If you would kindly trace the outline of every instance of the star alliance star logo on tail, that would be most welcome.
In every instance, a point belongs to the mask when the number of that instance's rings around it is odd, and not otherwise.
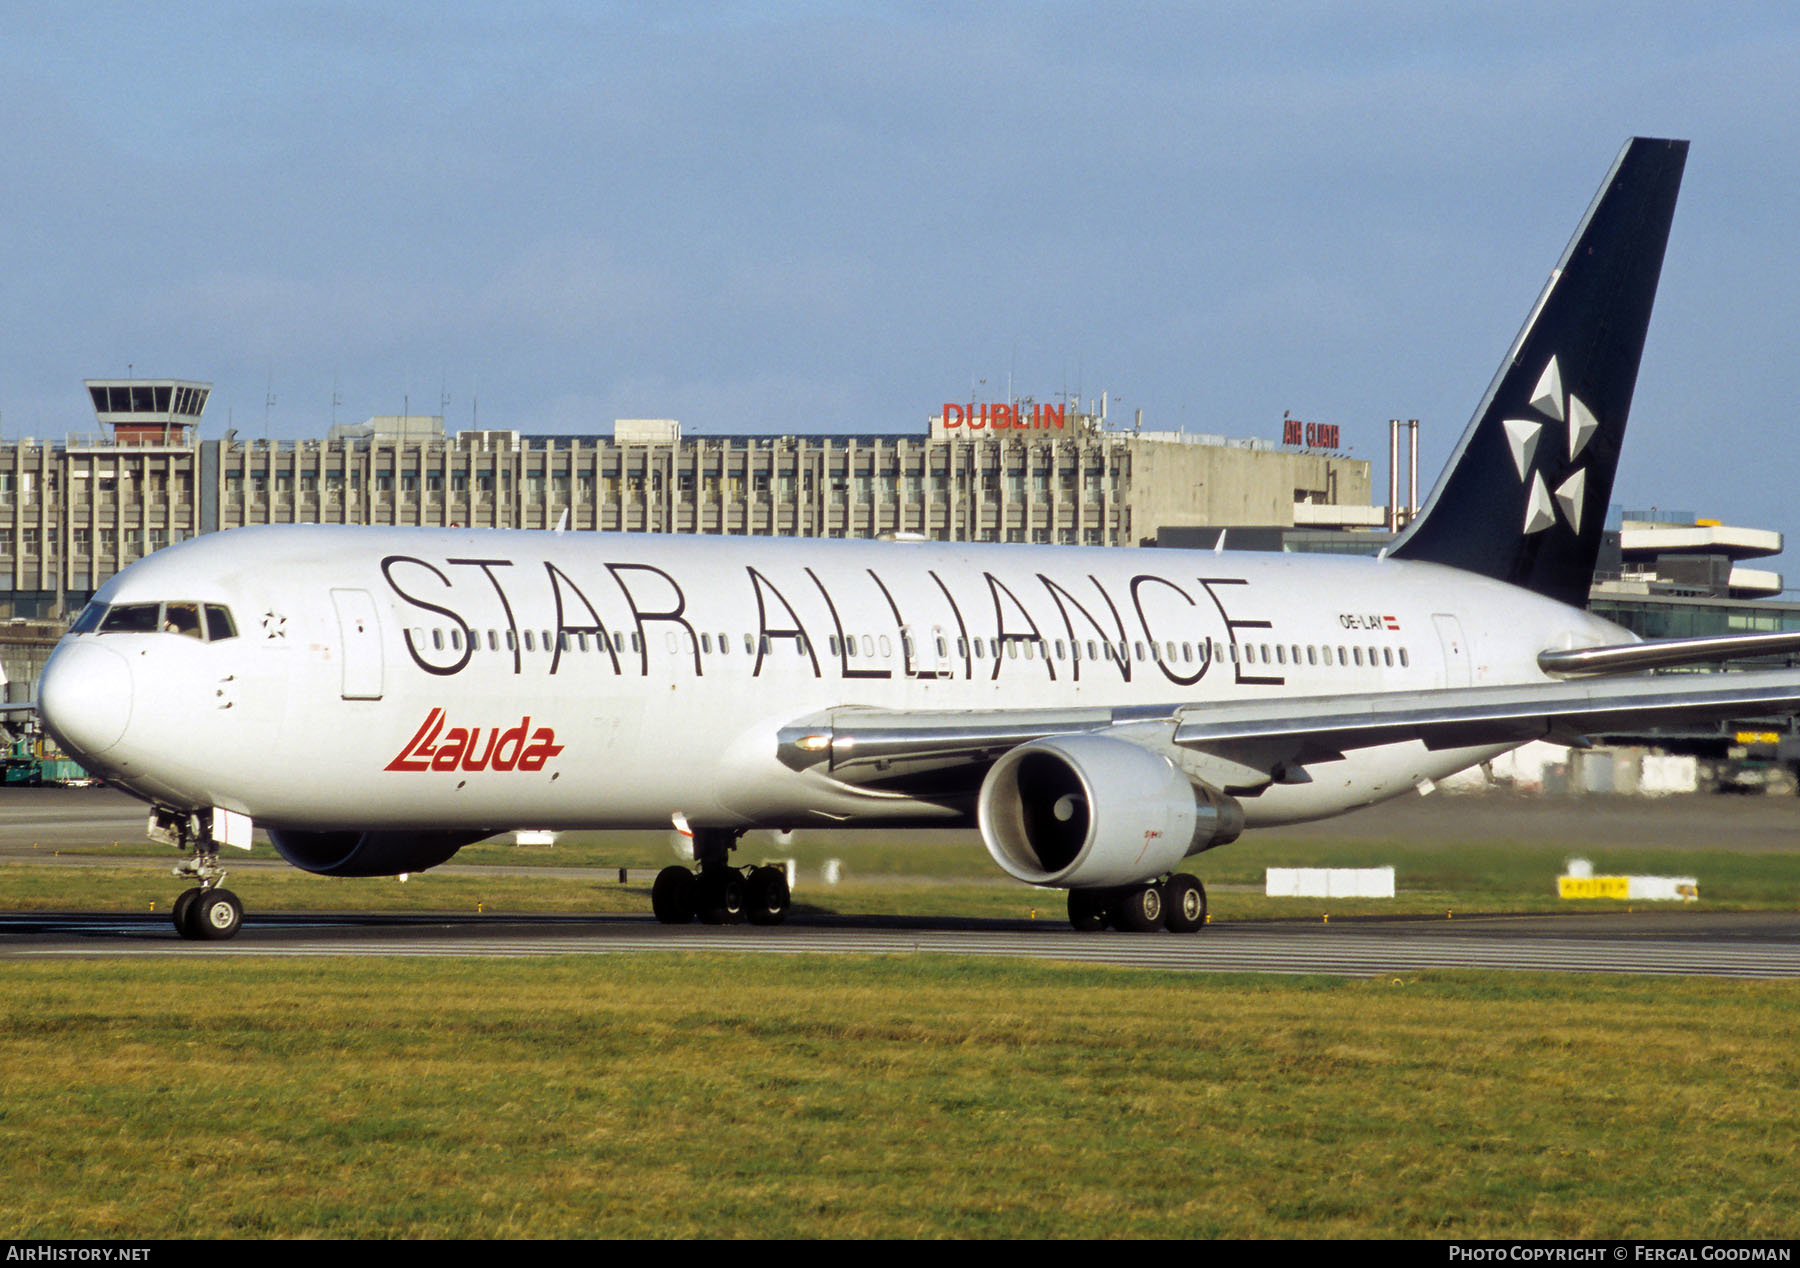
[[[1576,534],[1580,532],[1585,490],[1585,467],[1576,467],[1551,494],[1534,462],[1545,424],[1538,419],[1505,419],[1503,425],[1519,478],[1530,485],[1522,532],[1533,535],[1554,525],[1558,507]],[[1529,400],[1529,408],[1547,420],[1566,424],[1568,460],[1572,463],[1580,455],[1599,426],[1597,418],[1576,395],[1563,393],[1559,363],[1552,355]]]

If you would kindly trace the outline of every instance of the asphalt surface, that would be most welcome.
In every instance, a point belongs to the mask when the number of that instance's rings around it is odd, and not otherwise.
[[[1212,924],[1196,935],[1080,934],[1060,922],[880,917],[798,917],[777,928],[665,926],[646,916],[406,916],[347,913],[249,915],[238,937],[222,944],[180,941],[164,916],[76,913],[0,915],[0,959],[35,960],[81,957],[308,956],[493,958],[691,951],[767,954],[953,954],[1058,960],[1174,970],[1366,975],[1458,967],[1547,971],[1780,978],[1800,977],[1800,917],[1789,913],[1737,913],[1492,917],[1456,920],[1385,918],[1330,922],[1242,921]]]
[[[1329,922],[1274,920],[1218,922],[1196,935],[1079,934],[1061,921],[796,915],[780,928],[665,926],[646,916],[291,914],[249,912],[239,937],[227,943],[190,943],[177,938],[164,915],[72,913],[0,914],[0,958],[16,960],[103,956],[560,956],[696,950],[769,954],[962,954],[1066,960],[1192,971],[1242,971],[1362,975],[1447,967],[1779,978],[1800,977],[1800,912],[1719,913],[1677,909],[1570,915],[1342,918]],[[1736,849],[1793,851],[1800,867],[1800,807],[1794,799],[1699,797],[1648,801],[1607,798],[1546,800],[1421,798],[1293,832],[1346,839],[1469,831],[1473,821],[1498,840],[1569,840],[1573,851],[1623,841],[1640,848],[1728,845]],[[144,812],[138,802],[107,790],[13,789],[0,794],[0,858],[43,860],[59,848],[142,840]]]

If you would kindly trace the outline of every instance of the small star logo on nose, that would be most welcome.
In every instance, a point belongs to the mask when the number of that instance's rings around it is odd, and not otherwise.
[[[272,611],[265,612],[262,619],[265,637],[270,640],[286,638],[286,616]]]

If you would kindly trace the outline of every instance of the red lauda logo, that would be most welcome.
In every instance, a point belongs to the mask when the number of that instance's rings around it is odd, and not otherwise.
[[[555,743],[554,730],[546,726],[530,731],[530,718],[525,716],[517,726],[506,729],[486,728],[486,743],[482,741],[484,727],[456,727],[445,730],[446,714],[435,707],[409,742],[385,769],[391,771],[484,771],[540,771],[548,759],[561,753],[564,747]]]

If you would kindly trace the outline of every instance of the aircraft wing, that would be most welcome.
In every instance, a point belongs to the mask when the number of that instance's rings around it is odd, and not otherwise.
[[[1333,760],[1349,750],[1415,740],[1434,750],[1522,743],[1535,739],[1576,744],[1584,735],[1665,725],[1800,713],[1800,670],[1767,671],[1606,678],[1521,685],[1351,695],[1284,697],[1227,704],[1175,704],[1129,708],[911,713],[855,708],[836,709],[783,728],[778,738],[780,760],[796,770],[815,768],[838,781],[863,786],[902,786],[932,772],[984,767],[1009,749],[1033,740],[1080,733],[1111,731],[1154,725],[1176,744],[1270,773],[1285,765]]]

